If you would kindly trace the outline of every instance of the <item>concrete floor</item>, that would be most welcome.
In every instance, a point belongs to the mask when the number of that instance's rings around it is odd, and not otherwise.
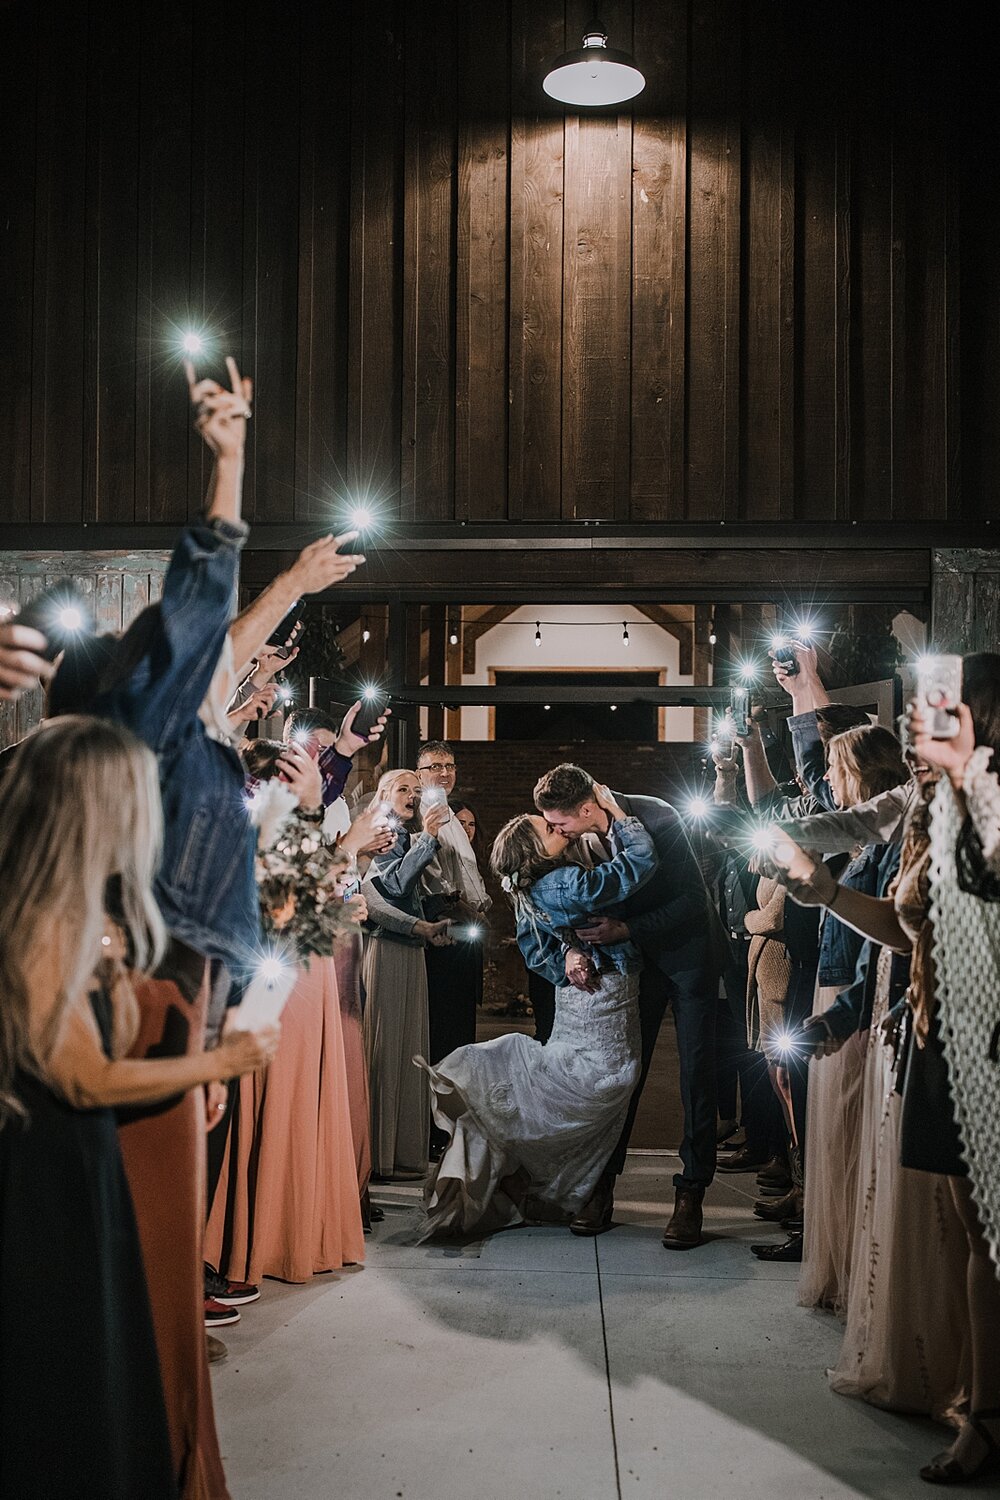
[[[577,1239],[560,1229],[522,1229],[461,1248],[411,1245],[416,1190],[396,1186],[380,1191],[387,1217],[375,1232],[365,1270],[319,1277],[303,1288],[267,1282],[260,1302],[245,1309],[241,1325],[221,1331],[231,1352],[213,1376],[223,1449],[233,1500],[557,1500],[609,1500],[644,1495],[686,1500],[903,1500],[926,1491],[915,1471],[942,1443],[942,1430],[831,1395],[824,1374],[839,1348],[839,1324],[795,1306],[795,1267],[756,1262],[746,1245],[769,1234],[751,1216],[752,1177],[717,1181],[705,1204],[709,1244],[689,1253],[666,1252],[658,1243],[676,1160],[660,1153],[632,1155],[615,1210],[620,1226],[596,1240]]]

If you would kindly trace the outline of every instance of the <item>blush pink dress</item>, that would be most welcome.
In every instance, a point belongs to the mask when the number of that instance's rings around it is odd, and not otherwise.
[[[264,1073],[243,1078],[223,1171],[207,1229],[205,1259],[231,1279],[258,1282],[264,1275],[295,1283],[364,1260],[364,1238],[359,1198],[358,1161],[352,1121],[335,959],[313,957],[309,968],[302,971],[283,1012],[281,1038],[276,1056]]]

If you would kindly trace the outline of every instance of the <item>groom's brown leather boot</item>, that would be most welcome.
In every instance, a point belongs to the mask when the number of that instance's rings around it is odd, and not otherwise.
[[[600,1234],[613,1227],[614,1191],[615,1179],[613,1175],[600,1178],[591,1197],[570,1222],[569,1228],[573,1234],[581,1236],[594,1236]]]
[[[674,1212],[664,1231],[662,1242],[666,1249],[687,1249],[697,1247],[702,1241],[703,1214],[702,1209],[703,1189],[683,1186],[676,1190]]]

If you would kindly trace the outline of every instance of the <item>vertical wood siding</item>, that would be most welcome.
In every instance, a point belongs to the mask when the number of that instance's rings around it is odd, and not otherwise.
[[[190,434],[176,339],[190,325],[218,335],[210,370],[232,348],[257,380],[246,495],[251,520],[332,520],[356,494],[407,520],[808,521],[975,519],[989,514],[1000,479],[997,224],[986,7],[853,0],[818,12],[787,0],[605,0],[600,10],[614,45],[632,49],[649,82],[633,108],[585,116],[557,107],[540,88],[549,61],[577,41],[592,8],[579,0],[352,0],[331,8],[248,0],[235,18],[179,0],[132,8],[85,0],[55,29],[43,7],[16,0],[0,9],[0,81],[7,104],[7,147],[0,162],[3,328],[0,362],[0,481],[5,521],[182,521],[199,507],[206,465]]]

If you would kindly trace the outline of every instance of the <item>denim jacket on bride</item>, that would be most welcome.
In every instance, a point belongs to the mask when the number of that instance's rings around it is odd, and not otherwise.
[[[577,864],[560,865],[538,878],[523,894],[526,899],[518,903],[517,940],[527,966],[557,986],[565,985],[565,950],[570,943],[598,960],[608,960],[620,972],[638,971],[641,967],[640,951],[632,941],[591,949],[574,936],[574,930],[592,915],[618,906],[654,876],[660,862],[650,835],[636,817],[625,817],[614,824],[620,849],[616,857],[591,869]]]

